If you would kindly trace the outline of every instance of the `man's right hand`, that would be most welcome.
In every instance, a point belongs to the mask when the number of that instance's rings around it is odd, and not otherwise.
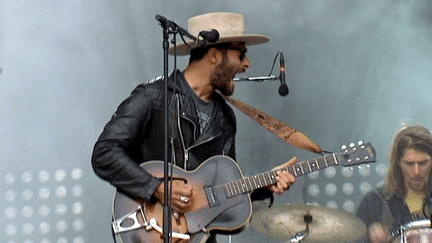
[[[190,211],[191,207],[193,203],[193,187],[189,185],[182,180],[172,180],[172,209],[179,213],[184,213]],[[154,192],[153,195],[160,203],[164,205],[164,182],[161,182]]]

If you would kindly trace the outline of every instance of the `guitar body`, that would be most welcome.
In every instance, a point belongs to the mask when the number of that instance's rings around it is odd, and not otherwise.
[[[205,242],[210,231],[216,231],[222,233],[227,232],[240,231],[248,222],[251,216],[252,208],[249,193],[242,194],[231,197],[227,197],[226,193],[223,188],[217,186],[243,178],[242,172],[235,161],[226,156],[214,156],[205,161],[195,171],[185,171],[176,166],[173,166],[173,178],[184,180],[193,187],[193,195],[191,211],[185,214],[181,214],[176,218],[172,215],[172,224],[173,232],[186,233],[190,235],[190,240],[184,240],[172,237],[172,242],[189,242],[194,243]],[[117,191],[114,198],[113,209],[113,218],[118,219],[137,209],[141,204],[143,213],[148,222],[151,218],[156,219],[159,226],[163,229],[163,206],[158,203],[149,203],[131,198]],[[117,234],[123,243],[163,242],[163,234],[153,229],[148,229],[143,227]],[[159,161],[150,161],[142,164],[141,167],[154,176],[159,178],[163,178],[163,162]],[[141,213],[136,216],[141,225],[144,221]],[[126,220],[123,224],[127,224]]]

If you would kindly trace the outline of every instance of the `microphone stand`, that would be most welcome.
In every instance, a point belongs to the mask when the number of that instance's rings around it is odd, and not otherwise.
[[[247,81],[261,82],[268,81],[280,80],[280,77],[277,77],[273,75],[269,76],[259,77],[242,77],[234,78],[233,80],[234,82]]]
[[[163,40],[162,44],[163,50],[164,94],[164,115],[165,119],[164,124],[164,197],[163,220],[163,225],[164,243],[169,243],[171,238],[172,232],[171,209],[171,199],[170,197],[171,183],[169,171],[170,171],[170,164],[168,161],[169,157],[168,153],[169,149],[168,142],[168,117],[169,119],[168,112],[168,66],[169,62],[168,58],[169,42],[169,34],[174,34],[173,42],[175,51],[176,49],[176,40],[175,36],[179,33],[188,37],[195,41],[198,39],[187,32],[187,31],[179,26],[175,23],[158,14],[154,17],[159,21],[163,29]],[[174,60],[178,57],[176,51],[174,53]],[[176,73],[174,69],[174,80],[176,80]]]
[[[259,77],[244,77],[234,78],[233,80],[234,82],[243,81],[247,81],[262,82],[270,80],[271,81],[276,80],[280,80],[281,84],[278,91],[279,95],[284,96],[286,96],[289,92],[288,86],[287,85],[285,81],[285,68],[283,54],[280,50],[276,55],[270,72],[269,76]],[[280,75],[281,76],[277,77],[273,75],[270,76],[273,70],[277,57],[280,53]]]
[[[170,183],[168,174],[169,170],[168,155],[168,97],[168,57],[169,41],[168,43],[169,35],[169,28],[173,27],[171,26],[170,22],[161,20],[158,19],[158,16],[155,17],[160,21],[163,29],[163,40],[162,44],[163,50],[163,61],[164,65],[163,69],[164,73],[164,115],[165,119],[164,124],[164,197],[163,220],[163,226],[164,242],[169,243],[172,229],[171,214],[171,207],[169,195],[169,183]]]

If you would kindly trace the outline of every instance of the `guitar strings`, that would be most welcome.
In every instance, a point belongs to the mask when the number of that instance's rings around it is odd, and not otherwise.
[[[315,160],[315,164],[316,162],[319,166],[320,162],[317,159],[313,159],[313,160],[297,163],[291,166],[282,168],[275,170],[265,172],[252,176],[240,179],[227,183],[220,185],[215,186],[210,188],[198,189],[197,192],[201,192],[203,191],[207,193],[212,190],[218,192],[223,192],[225,186],[227,186],[230,184],[237,187],[236,190],[231,190],[234,192],[232,196],[241,194],[270,185],[274,184],[275,182],[268,184],[265,178],[266,174],[268,174],[270,181],[275,179],[271,176],[275,176],[277,171],[287,171],[294,176],[297,177],[295,170],[296,165],[300,166],[303,175],[309,173],[314,172],[310,169],[307,173],[303,170],[303,165],[310,162]],[[246,180],[250,180],[250,178],[257,177],[258,179],[258,183],[256,183],[256,180],[253,180],[255,185],[254,187],[250,181],[249,182],[252,188],[243,191],[243,189],[247,184]],[[331,157],[336,154],[324,151],[322,152],[329,153]],[[331,165],[338,164],[337,160]],[[294,174],[289,171],[290,167],[294,173]],[[264,179],[264,183],[261,182],[260,178]],[[244,187],[238,187],[239,184]],[[325,167],[328,167],[328,162]],[[323,167],[324,164],[321,163]],[[270,176],[271,172],[273,174]]]
[[[224,184],[215,186],[210,188],[198,189],[197,192],[207,192],[211,191],[224,192],[224,187],[229,185],[230,184],[237,187],[237,190],[233,190],[234,194],[232,196],[243,194],[250,191],[270,185],[274,184],[275,183],[270,183],[270,184],[265,181],[265,175],[267,174],[271,174],[276,177],[276,172],[285,170],[288,171],[288,167],[287,167],[279,169],[261,173],[254,176],[252,176],[236,180],[229,183]],[[253,187],[244,191],[241,189],[248,185],[247,184],[246,180],[253,177],[258,177],[259,182],[258,184],[254,182],[255,186],[256,187],[253,186],[251,182],[248,183]],[[261,183],[261,182],[259,178],[263,178],[263,179],[265,183]],[[239,187],[238,184],[242,185],[244,187]],[[269,178],[271,179],[270,175]]]

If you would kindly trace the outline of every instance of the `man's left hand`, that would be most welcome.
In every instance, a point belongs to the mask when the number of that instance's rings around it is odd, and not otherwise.
[[[277,183],[267,186],[266,188],[271,191],[275,193],[281,194],[285,191],[289,189],[290,185],[292,185],[295,181],[295,177],[285,170],[284,171],[280,171],[280,169],[290,166],[296,163],[297,163],[297,159],[298,158],[294,157],[284,164],[276,167],[272,170],[276,171],[277,179]]]

